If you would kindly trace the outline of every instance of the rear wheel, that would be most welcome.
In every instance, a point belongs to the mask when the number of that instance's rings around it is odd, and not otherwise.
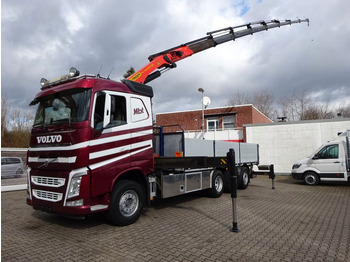
[[[313,172],[307,172],[304,176],[304,182],[308,185],[309,185],[313,186],[318,184],[319,182],[319,178],[317,174]]]
[[[246,189],[248,187],[249,181],[249,169],[246,167],[241,167],[240,174],[238,176],[238,189]]]
[[[125,226],[133,223],[137,221],[140,216],[143,209],[145,194],[143,188],[137,183],[131,180],[122,180],[116,184],[112,192],[111,196],[110,205],[110,209],[107,216],[110,221],[114,224],[121,226]]]
[[[224,179],[223,174],[221,171],[217,170],[215,170],[213,175],[212,178],[212,186],[209,190],[208,188],[208,194],[210,197],[217,198],[221,196],[224,190]]]

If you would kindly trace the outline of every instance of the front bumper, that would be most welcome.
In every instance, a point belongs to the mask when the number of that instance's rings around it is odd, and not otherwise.
[[[303,180],[303,173],[293,172],[292,173],[292,177],[297,180]]]

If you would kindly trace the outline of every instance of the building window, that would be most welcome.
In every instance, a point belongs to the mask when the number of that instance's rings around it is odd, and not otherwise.
[[[233,116],[227,116],[223,117],[223,130],[225,130],[234,129],[235,125],[235,117]]]
[[[207,119],[207,130],[210,131],[214,131],[219,130],[219,119],[217,118],[211,118]]]

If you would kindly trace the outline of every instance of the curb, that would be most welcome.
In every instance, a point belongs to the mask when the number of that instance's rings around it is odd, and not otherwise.
[[[1,192],[7,192],[14,191],[23,190],[27,189],[27,185],[25,184],[21,184],[23,185],[15,185],[5,186],[1,186]]]

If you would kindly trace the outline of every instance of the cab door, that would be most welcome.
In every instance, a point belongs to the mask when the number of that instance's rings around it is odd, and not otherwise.
[[[91,195],[94,196],[103,194],[109,192],[111,186],[116,176],[129,169],[132,164],[130,156],[131,144],[131,127],[127,115],[127,98],[124,93],[109,91],[102,91],[95,94],[95,98],[94,109],[92,119],[92,126],[95,131],[95,135],[94,139],[90,141],[89,166],[92,171],[91,176]]]
[[[343,172],[341,172],[342,168],[341,168],[344,162],[340,157],[339,150],[339,144],[330,144],[323,147],[319,152],[314,155],[313,160],[315,167],[319,172],[321,180],[336,181],[342,181],[345,177]]]

